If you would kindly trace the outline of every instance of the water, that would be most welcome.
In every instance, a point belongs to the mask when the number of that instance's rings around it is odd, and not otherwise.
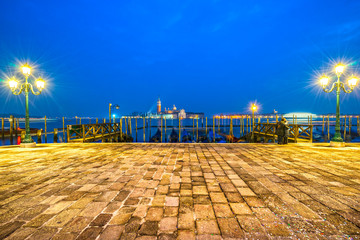
[[[46,143],[53,143],[54,139],[53,132],[56,127],[58,130],[58,142],[65,142],[64,136],[62,131],[63,125],[62,119],[47,119],[47,130]],[[327,135],[326,123],[323,135],[322,130],[322,118],[314,118],[313,121],[314,126],[313,131],[313,136],[314,142],[328,142]],[[138,142],[144,142],[143,133],[144,133],[143,126],[143,118],[131,119],[132,135],[134,142],[138,139]],[[166,122],[167,128],[165,134],[165,124],[163,120],[163,142],[169,139],[173,127],[178,134],[179,119],[167,119]],[[194,130],[193,127],[193,119],[181,119],[181,129],[186,129],[191,138],[196,140],[196,132],[197,120],[194,121]],[[360,142],[360,137],[357,131],[357,119],[352,117],[352,126],[351,130],[353,136],[349,139],[349,133],[348,118],[347,121],[347,130],[346,128],[347,136],[346,141],[351,142]],[[160,119],[151,119],[151,130],[147,127],[145,130],[145,142],[149,142],[150,138],[155,134],[157,130],[161,125]],[[218,121],[220,121],[220,132],[226,135],[229,134],[230,128],[230,119],[215,119],[215,130],[218,131]],[[240,119],[233,119],[233,131],[234,137],[239,138],[241,134]],[[30,120],[30,128],[42,129],[44,134],[45,124],[44,120]],[[0,140],[0,145],[20,144],[20,133],[19,136],[13,139],[13,143],[10,142],[10,138],[6,137]],[[205,126],[206,122],[205,119],[198,119],[199,135],[205,134]],[[329,128],[330,138],[334,135],[335,129],[335,118],[330,118],[330,130]],[[80,122],[75,118],[73,119],[65,119],[65,133],[67,125],[73,125]],[[297,124],[307,124],[309,119],[297,119]],[[212,130],[213,119],[208,117],[208,130]],[[82,119],[82,124],[86,124],[90,123],[90,119]],[[25,129],[25,122],[20,121],[20,128]],[[340,131],[343,137],[343,123],[344,119],[341,119],[342,126]],[[5,121],[5,129],[9,129],[9,122]],[[41,142],[45,144],[45,136],[43,133],[42,136]],[[125,132],[127,127],[124,123],[124,118],[123,120],[123,131]],[[135,121],[137,121],[137,137],[136,139]],[[149,120],[146,118],[146,126],[149,126]],[[266,118],[262,118],[260,122],[266,122]],[[37,136],[32,136],[33,140],[37,141]],[[95,119],[91,119],[91,123],[95,123]],[[288,119],[290,124],[292,123],[292,119]],[[245,126],[245,133],[249,129]],[[274,122],[275,119],[270,119],[270,122]],[[259,122],[257,118],[255,122]]]

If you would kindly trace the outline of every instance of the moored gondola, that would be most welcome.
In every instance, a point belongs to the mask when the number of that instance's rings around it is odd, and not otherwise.
[[[178,133],[173,129],[175,128],[173,128],[169,137],[169,142],[171,143],[175,143],[179,141],[179,137]]]
[[[161,133],[160,128],[158,128],[156,133],[150,138],[150,142],[154,142],[157,143],[161,142]]]

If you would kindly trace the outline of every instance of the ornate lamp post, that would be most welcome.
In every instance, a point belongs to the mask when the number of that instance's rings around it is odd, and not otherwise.
[[[337,81],[335,81],[330,89],[326,89],[329,83],[329,77],[324,74],[320,79],[320,84],[321,84],[324,91],[324,92],[329,93],[335,90],[336,90],[337,101],[336,112],[336,117],[335,134],[331,141],[330,142],[330,146],[339,147],[343,147],[345,144],[341,136],[340,129],[340,93],[342,89],[345,93],[351,93],[356,85],[358,80],[353,74],[348,80],[348,84],[350,88],[349,90],[346,89],[344,83],[340,81],[340,78],[344,71],[345,67],[342,63],[338,63],[335,68],[335,72],[337,76]]]
[[[22,146],[24,147],[28,147],[35,146],[35,142],[32,139],[30,134],[29,119],[29,105],[28,100],[29,92],[30,92],[35,95],[39,95],[41,93],[45,86],[45,82],[44,80],[40,78],[36,79],[36,86],[38,90],[37,92],[34,91],[33,86],[32,84],[28,82],[28,79],[31,74],[31,67],[27,64],[26,64],[22,66],[22,73],[24,74],[25,78],[25,82],[21,84],[20,83],[14,76],[10,79],[9,80],[9,86],[11,90],[14,95],[18,95],[24,92],[25,96],[25,105],[26,109],[25,122],[25,136],[23,140],[22,141]]]
[[[257,108],[256,104],[252,104],[251,108],[252,112],[252,130],[251,139],[253,143],[254,139],[254,131],[255,119],[255,115],[254,117],[255,112],[257,109]]]
[[[112,120],[111,115],[111,110],[113,109],[117,109],[118,110],[120,108],[118,104],[112,105],[114,104],[109,103],[109,123],[111,123],[111,118]]]

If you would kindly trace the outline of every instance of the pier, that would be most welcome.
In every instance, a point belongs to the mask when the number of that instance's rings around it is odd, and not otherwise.
[[[106,143],[68,143],[64,144],[42,144],[35,148],[23,149],[13,146],[0,147],[1,190],[0,239],[183,239],[345,239],[356,239],[360,237],[360,144],[350,143],[343,149],[330,148],[325,144],[291,144],[287,145],[265,144],[232,144]]]

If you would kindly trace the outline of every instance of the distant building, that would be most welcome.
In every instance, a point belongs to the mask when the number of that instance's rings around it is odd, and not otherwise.
[[[186,113],[184,109],[177,109],[177,108],[174,104],[172,109],[168,108],[164,108],[164,111],[161,110],[161,102],[160,97],[157,102],[157,115],[160,116],[167,118],[175,119],[182,118],[204,118],[204,113],[198,113],[190,112]]]

